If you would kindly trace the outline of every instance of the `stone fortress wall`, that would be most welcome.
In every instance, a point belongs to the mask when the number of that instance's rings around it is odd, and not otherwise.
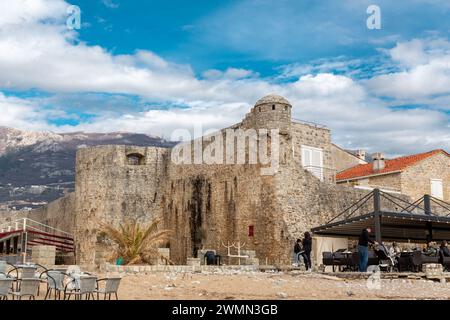
[[[146,223],[157,217],[163,217],[165,227],[174,230],[170,242],[171,260],[179,264],[185,263],[189,257],[195,257],[199,249],[213,249],[226,256],[226,250],[221,243],[241,241],[246,243],[244,250],[254,250],[261,263],[290,263],[293,241],[311,228],[324,223],[368,192],[334,184],[334,169],[337,165],[332,156],[331,134],[327,128],[291,121],[291,104],[282,97],[272,95],[260,99],[242,121],[227,129],[279,129],[280,155],[279,171],[274,175],[261,175],[262,164],[176,164],[171,161],[171,149],[148,147],[106,146],[80,149],[77,154],[76,175],[76,192],[68,197],[67,204],[52,205],[59,210],[64,223],[47,218],[52,224],[59,225],[69,222],[68,230],[74,230],[77,262],[83,264],[93,264],[105,249],[99,236],[99,221],[117,225],[130,217]],[[331,170],[324,170],[322,180],[301,166],[301,145],[323,149],[323,167]],[[213,142],[203,141],[202,150],[210,147]],[[227,130],[223,129],[219,133],[225,140]],[[194,145],[200,140],[189,142]],[[367,206],[365,212],[372,211]]]
[[[110,146],[103,146],[92,148],[85,148],[78,150],[76,165],[75,208],[75,225],[74,230],[77,260],[85,263],[94,262],[97,244],[103,242],[98,237],[100,222],[106,222],[116,226],[127,219],[135,219],[144,223],[152,220],[156,217],[161,216],[161,199],[163,194],[167,161],[166,162],[167,149],[150,147]]]

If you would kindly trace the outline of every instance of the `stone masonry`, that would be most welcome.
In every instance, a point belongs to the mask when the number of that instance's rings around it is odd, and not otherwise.
[[[270,135],[268,145],[275,139],[279,139],[279,167],[275,174],[262,174],[261,170],[271,166],[259,163],[222,164],[214,163],[173,163],[172,156],[176,150],[150,147],[106,146],[80,149],[77,154],[76,173],[76,191],[66,201],[72,205],[60,203],[61,215],[71,225],[66,227],[74,232],[77,264],[94,264],[102,254],[98,250],[105,250],[105,241],[99,235],[99,222],[106,222],[117,226],[127,218],[135,218],[144,223],[159,217],[163,218],[165,228],[174,230],[170,242],[170,259],[178,264],[185,264],[193,258],[201,258],[197,253],[203,249],[214,250],[225,258],[227,251],[223,244],[240,242],[245,245],[242,250],[254,251],[261,264],[290,263],[293,242],[313,227],[326,222],[368,192],[334,184],[334,168],[342,166],[333,156],[330,130],[323,127],[291,120],[291,104],[283,97],[271,95],[259,100],[241,122],[218,132],[213,138],[199,139],[184,143],[192,147],[200,143],[200,150],[219,156],[223,150],[214,149],[221,137],[225,141],[229,130],[280,130],[277,137]],[[323,175],[321,179],[302,167],[301,150],[304,145],[321,150],[323,157]],[[244,145],[246,159],[250,159],[249,146],[251,142],[250,137]],[[181,154],[187,159],[195,159],[193,147],[191,153]],[[59,226],[63,223],[46,217],[47,221]],[[367,213],[371,207],[364,207],[360,211]],[[272,154],[273,149],[269,147],[268,154]],[[233,157],[238,156],[236,149]]]

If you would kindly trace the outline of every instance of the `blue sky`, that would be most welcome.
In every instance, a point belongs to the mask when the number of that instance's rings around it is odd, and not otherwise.
[[[200,124],[205,128],[219,128],[239,121],[259,97],[273,92],[285,96],[294,104],[294,117],[325,124],[333,130],[333,141],[347,148],[360,148],[396,155],[440,148],[450,149],[450,18],[450,2],[445,0],[374,1],[356,0],[238,0],[234,1],[202,0],[188,1],[86,0],[2,0],[0,4],[0,104],[3,114],[0,124],[27,130],[74,131],[133,131],[169,137],[174,130]],[[66,28],[67,8],[72,4],[81,7],[81,30],[71,30]],[[377,4],[381,11],[381,30],[369,30],[366,25],[368,5]]]
[[[177,63],[190,64],[199,75],[205,70],[214,68],[225,69],[231,66],[251,69],[269,77],[277,66],[293,63],[307,63],[319,59],[332,59],[343,56],[350,58],[372,58],[379,55],[379,48],[388,48],[400,40],[434,36],[448,36],[450,28],[450,6],[443,1],[401,1],[329,0],[234,1],[212,0],[184,1],[176,0],[172,1],[108,0],[71,1],[82,9],[82,20],[85,25],[80,31],[80,39],[90,44],[98,44],[116,54],[128,54],[137,49],[148,50]],[[367,7],[375,2],[382,10],[382,30],[370,30],[366,27]]]

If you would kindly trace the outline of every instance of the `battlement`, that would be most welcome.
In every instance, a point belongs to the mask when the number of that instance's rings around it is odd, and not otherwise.
[[[279,129],[281,133],[285,133],[289,132],[291,123],[291,114],[292,106],[289,101],[282,97],[277,95],[268,95],[258,100],[248,114],[247,114],[242,123],[246,127],[252,127],[258,129]]]
[[[114,166],[115,167],[142,166],[152,166],[168,153],[170,149],[158,147],[146,147],[122,145],[103,145],[101,146],[87,147],[78,149],[76,159],[77,169],[101,168]]]

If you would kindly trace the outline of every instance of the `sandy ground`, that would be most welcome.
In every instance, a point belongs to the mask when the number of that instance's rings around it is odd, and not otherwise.
[[[350,280],[327,276],[317,273],[269,273],[253,272],[255,273],[227,274],[210,274],[154,273],[135,275],[127,275],[123,277],[119,291],[119,299],[169,299],[173,300],[182,299],[190,300],[195,299],[310,299],[450,299],[450,283],[442,283],[429,280],[397,279],[381,279],[380,287],[368,284],[367,280]]]

